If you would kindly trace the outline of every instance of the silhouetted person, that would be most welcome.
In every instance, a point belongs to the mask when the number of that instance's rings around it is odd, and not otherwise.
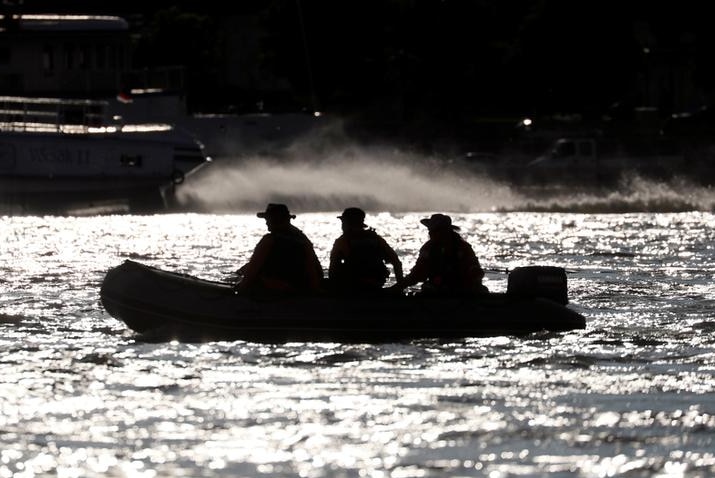
[[[449,294],[470,294],[487,293],[487,288],[481,284],[484,273],[478,259],[470,245],[456,232],[459,228],[453,225],[450,217],[443,214],[434,214],[429,218],[422,219],[421,223],[428,228],[429,239],[420,249],[418,258],[410,273],[405,276],[403,280],[398,282],[394,287],[400,290],[423,281],[422,290],[426,293]]]
[[[291,224],[291,219],[295,218],[285,204],[268,204],[265,211],[257,213],[257,217],[264,218],[269,232],[259,241],[247,265],[242,268],[243,276],[235,288],[240,292],[261,292],[284,293],[310,292],[319,290],[322,279],[322,269],[311,242],[300,229]]]
[[[330,254],[329,277],[331,288],[338,291],[347,292],[353,291],[357,292],[376,291],[383,287],[389,274],[386,263],[391,264],[397,281],[403,280],[402,264],[394,249],[373,229],[364,224],[365,213],[361,208],[352,207],[344,210],[342,215],[338,217],[341,221],[343,234],[335,240]]]

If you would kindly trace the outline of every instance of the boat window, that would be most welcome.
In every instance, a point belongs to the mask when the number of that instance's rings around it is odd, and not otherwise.
[[[89,69],[91,62],[91,54],[90,47],[86,44],[80,46],[78,52],[78,66],[83,69]]]
[[[53,47],[49,45],[45,45],[43,49],[43,54],[42,58],[43,64],[43,70],[46,72],[52,72],[54,69],[54,54]]]
[[[110,69],[116,69],[117,61],[117,54],[116,47],[112,45],[109,46],[108,59],[108,64]]]
[[[74,68],[75,54],[75,49],[74,45],[70,44],[65,44],[64,49],[65,47],[65,68],[69,70]]]
[[[5,74],[0,76],[0,90],[20,90],[22,87],[22,76],[19,74]]]
[[[62,114],[62,119],[64,123],[69,124],[76,125],[80,125],[84,124],[84,111],[82,107],[74,106],[64,106],[61,112]]]
[[[118,69],[123,70],[125,62],[124,61],[124,56],[125,52],[123,47],[121,44],[118,48],[118,57],[117,59],[118,63],[117,65]]]
[[[136,155],[122,154],[120,157],[120,162],[121,166],[126,167],[141,167],[142,163],[142,155]]]
[[[96,46],[96,69],[104,69],[106,65],[106,46],[101,44]]]
[[[0,64],[4,64],[5,65],[10,64],[11,60],[11,49],[6,45],[0,45]]]

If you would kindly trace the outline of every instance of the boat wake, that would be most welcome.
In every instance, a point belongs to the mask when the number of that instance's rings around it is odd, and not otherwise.
[[[680,178],[675,178],[667,182],[652,180],[634,176],[624,178],[617,187],[610,189],[597,189],[582,191],[573,188],[555,187],[539,193],[537,198],[529,197],[528,192],[524,197],[524,203],[515,208],[509,206],[499,209],[503,211],[547,212],[604,213],[650,212],[659,213],[667,213],[693,211],[715,211],[715,190],[709,187],[694,184],[690,181]]]
[[[708,187],[697,186],[683,179],[675,179],[665,182],[633,177],[624,178],[618,185],[610,188],[589,188],[554,183],[537,187],[518,186],[497,181],[470,171],[467,167],[441,159],[380,147],[370,148],[351,146],[321,149],[311,148],[292,148],[279,155],[226,158],[216,161],[178,188],[175,196],[181,209],[217,213],[250,212],[262,209],[267,202],[286,202],[297,212],[315,212],[339,210],[352,205],[375,211],[407,212],[440,210],[458,213],[495,212],[562,212],[595,213],[708,211],[715,210],[715,191]]]
[[[294,154],[288,156],[235,158],[216,161],[177,190],[177,199],[180,205],[193,209],[215,212],[255,211],[263,208],[267,202],[286,202],[295,211],[329,211],[342,209],[348,205],[355,205],[369,210],[412,211],[442,210],[464,212],[490,211],[502,205],[517,206],[521,201],[508,186],[501,185],[484,178],[467,177],[459,171],[447,168],[441,161],[404,152],[375,149],[344,148],[320,153]]]

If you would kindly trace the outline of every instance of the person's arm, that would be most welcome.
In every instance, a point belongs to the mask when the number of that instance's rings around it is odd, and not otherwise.
[[[479,260],[474,251],[471,245],[467,242],[463,241],[463,247],[467,256],[464,262],[469,267],[468,271],[469,275],[477,279],[481,284],[481,281],[484,276],[484,272],[480,264]]]
[[[312,245],[312,243],[308,243],[306,246],[306,253],[305,255],[307,263],[305,265],[307,273],[308,283],[310,290],[317,291],[322,290],[323,272],[322,266]]]
[[[411,270],[402,280],[397,282],[394,287],[401,289],[414,285],[427,279],[428,268],[427,265],[427,254],[424,245],[420,252],[418,258],[414,266]]]
[[[273,245],[273,241],[271,237],[266,235],[258,243],[249,261],[244,267],[243,276],[236,287],[236,291],[244,291],[254,286],[257,282],[260,271],[265,263],[269,253]]]
[[[328,278],[335,278],[340,264],[342,259],[346,257],[345,246],[345,242],[342,236],[336,239],[331,250],[330,255],[330,261],[328,271]]]
[[[485,275],[483,268],[482,268],[478,258],[475,255],[474,272],[475,275],[480,282],[480,284]]]
[[[392,265],[395,277],[397,283],[401,282],[404,278],[403,273],[402,263],[394,249],[388,244],[384,238],[380,237],[382,245],[384,257],[384,260],[388,263]]]
[[[463,271],[465,284],[469,284],[466,288],[478,290],[482,287],[482,280],[485,274],[477,257],[471,245],[467,241],[462,241],[461,245],[462,253],[461,252],[462,260],[459,262],[465,266]]]

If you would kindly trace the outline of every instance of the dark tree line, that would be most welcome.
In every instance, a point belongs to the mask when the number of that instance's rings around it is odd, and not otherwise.
[[[665,115],[710,103],[715,87],[715,30],[711,28],[706,1],[538,0],[254,0],[229,3],[189,1],[117,2],[66,1],[62,8],[127,15],[134,19],[137,65],[185,64],[190,98],[194,109],[218,109],[235,104],[241,109],[260,98],[276,109],[316,108],[350,116],[377,127],[413,125],[417,132],[420,128],[470,131],[472,124],[486,118],[576,112],[594,118],[613,111],[616,104],[626,109],[637,106],[658,107]],[[250,65],[240,65],[258,79],[267,75],[284,80],[281,89],[259,83],[235,85],[227,74],[233,24],[225,20],[232,16],[250,17],[258,36]],[[28,2],[25,8],[57,7],[56,2]]]
[[[501,1],[477,0],[365,0],[358,2],[334,2],[327,0],[275,1],[262,17],[269,34],[265,47],[270,59],[264,66],[289,77],[298,94],[306,95],[309,89],[302,49],[307,43],[315,95],[325,109],[363,115],[373,122],[388,119],[399,124],[423,124],[430,132],[440,128],[470,132],[475,121],[496,116],[537,115],[572,112],[595,118],[638,107],[659,108],[664,115],[694,108],[708,103],[715,88],[715,37],[703,4],[693,1],[617,1],[523,0]],[[299,31],[298,6],[302,11],[304,32]]]

